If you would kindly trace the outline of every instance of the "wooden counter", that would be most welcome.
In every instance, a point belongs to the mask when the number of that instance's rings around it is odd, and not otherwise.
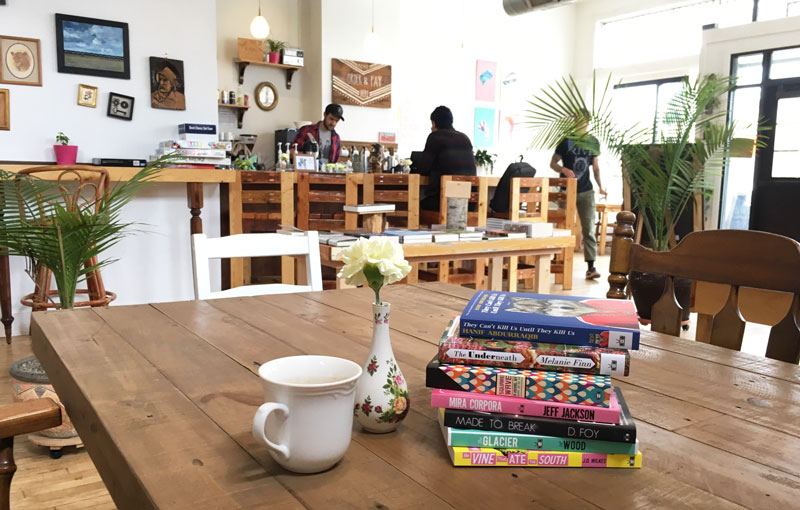
[[[159,175],[154,178],[151,182],[170,183],[230,183],[235,181],[237,170],[211,169],[171,168],[164,168]],[[127,180],[141,170],[141,167],[108,167],[98,166],[95,168],[103,168],[108,171],[111,181],[118,182]],[[23,169],[39,166],[45,166],[49,164],[6,164],[0,163],[0,169],[16,173]]]

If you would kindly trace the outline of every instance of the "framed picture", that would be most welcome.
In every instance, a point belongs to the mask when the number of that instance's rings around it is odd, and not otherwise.
[[[316,171],[315,164],[315,156],[299,155],[295,155],[295,170]]]
[[[129,96],[118,94],[119,93],[109,92],[109,97],[107,114],[108,116],[124,120],[132,120],[132,117],[134,105],[134,98]]]
[[[10,130],[10,122],[9,95],[10,93],[8,89],[0,89],[0,130]]]
[[[130,79],[130,62],[128,24],[119,22],[74,16],[56,13],[57,58],[58,72],[125,79]]]
[[[40,40],[27,38],[0,35],[0,83],[36,86],[42,86],[41,59]]]
[[[150,72],[151,106],[154,108],[176,110],[185,110],[184,79],[184,74],[183,61],[159,57],[150,57]]]
[[[95,108],[97,104],[97,100],[98,88],[96,87],[83,84],[79,84],[78,91],[78,105],[83,106]]]

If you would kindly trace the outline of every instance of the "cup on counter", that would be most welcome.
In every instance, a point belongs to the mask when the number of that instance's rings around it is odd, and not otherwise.
[[[329,469],[342,459],[351,442],[355,388],[362,371],[360,365],[348,360],[336,357],[307,355],[279,358],[261,365],[258,372],[263,382],[266,403],[260,406],[253,419],[252,432],[257,441],[267,447],[273,459],[285,469],[300,473],[315,473]]]

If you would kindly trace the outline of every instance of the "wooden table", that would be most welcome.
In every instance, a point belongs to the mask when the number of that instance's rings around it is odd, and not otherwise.
[[[33,313],[33,348],[55,386],[119,509],[358,508],[449,508],[670,509],[797,508],[800,479],[800,367],[656,333],[642,332],[642,350],[634,352],[630,377],[615,379],[637,420],[643,458],[642,470],[610,470],[551,468],[452,468],[424,383],[424,366],[435,354],[437,341],[450,318],[462,310],[473,291],[445,284],[390,285],[381,296],[392,304],[391,330],[394,352],[410,385],[411,413],[395,434],[371,435],[355,428],[352,443],[343,461],[329,472],[313,475],[294,475],[281,469],[251,435],[251,419],[263,396],[256,370],[260,364],[278,357],[301,354],[334,355],[362,362],[369,352],[372,326],[369,288],[301,294]]]
[[[536,270],[534,280],[534,290],[538,293],[547,293],[549,288],[550,260],[554,254],[565,252],[565,267],[563,285],[564,290],[572,290],[573,251],[567,248],[574,246],[575,240],[574,236],[551,237],[434,243],[403,244],[404,256],[412,266],[412,271],[407,278],[407,283],[418,283],[418,263],[429,262],[444,262],[454,260],[488,259],[488,279],[486,288],[490,290],[502,290],[504,258],[508,258],[508,290],[512,292],[517,290],[517,276],[518,257],[530,256],[535,258]],[[320,259],[323,266],[339,268],[343,265],[339,258],[342,248],[320,245]],[[447,271],[439,271],[439,281],[446,281]],[[337,288],[343,288],[341,282],[337,280]]]
[[[610,204],[603,202],[596,204],[596,210],[600,215],[600,221],[599,238],[597,239],[598,245],[598,255],[604,255],[606,248],[607,228],[609,223],[608,218],[609,213],[615,212],[619,212],[623,209],[621,204]]]

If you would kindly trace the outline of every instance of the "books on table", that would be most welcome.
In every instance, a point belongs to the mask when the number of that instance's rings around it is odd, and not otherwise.
[[[391,212],[395,211],[395,204],[383,204],[380,203],[376,204],[370,204],[348,205],[343,206],[343,210],[346,212],[363,213],[368,213]]]
[[[388,229],[383,232],[383,235],[394,236],[398,237],[401,244],[425,243],[429,243],[433,241],[432,233],[428,231],[395,229]]]

